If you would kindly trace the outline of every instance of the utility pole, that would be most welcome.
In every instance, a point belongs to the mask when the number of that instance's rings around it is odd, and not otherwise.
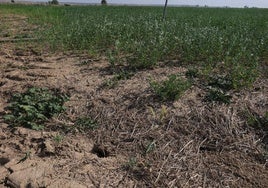
[[[166,0],[165,3],[164,9],[163,12],[163,20],[165,20],[166,16],[166,12],[168,1],[169,0]]]

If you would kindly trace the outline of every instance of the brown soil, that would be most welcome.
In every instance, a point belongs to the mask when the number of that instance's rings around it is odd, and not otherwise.
[[[267,133],[254,129],[247,125],[246,110],[262,117],[268,108],[268,83],[267,79],[258,80],[252,88],[235,94],[230,105],[222,105],[203,102],[205,91],[201,86],[194,85],[178,100],[174,102],[161,102],[151,90],[149,85],[150,79],[160,80],[173,73],[182,73],[186,71],[183,67],[167,66],[138,72],[128,80],[120,80],[116,86],[111,88],[103,86],[113,77],[109,64],[104,58],[94,59],[85,54],[75,55],[71,53],[53,54],[38,50],[26,41],[23,46],[16,43],[2,42],[0,53],[0,187],[175,187],[267,187],[268,183],[267,146]],[[6,108],[11,94],[21,92],[32,86],[45,87],[51,89],[57,89],[70,95],[70,100],[65,104],[67,111],[54,118],[47,123],[44,131],[36,131],[20,127],[8,126],[3,120],[3,115],[7,113]],[[20,24],[27,18],[11,15],[0,15],[1,20],[10,20],[6,26],[13,31],[11,38],[25,27],[33,27],[26,24]],[[90,117],[98,122],[98,129],[92,130],[80,131],[74,127],[74,121],[80,117]]]

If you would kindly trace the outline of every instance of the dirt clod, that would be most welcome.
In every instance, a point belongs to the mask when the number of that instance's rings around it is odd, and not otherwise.
[[[47,140],[43,142],[41,146],[42,150],[41,148],[41,152],[42,156],[53,155],[55,154],[55,147],[54,147],[52,142],[49,140]]]
[[[52,168],[51,165],[41,162],[40,160],[38,164],[34,163],[31,163],[31,165],[29,165],[21,167],[16,167],[16,166],[12,168],[13,173],[8,176],[7,179],[7,185],[8,185],[15,188],[24,187],[37,187],[39,181],[42,181],[42,177],[43,178],[51,173]]]

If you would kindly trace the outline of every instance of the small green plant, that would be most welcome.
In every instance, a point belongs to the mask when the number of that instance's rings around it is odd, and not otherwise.
[[[118,80],[123,80],[130,79],[134,74],[134,72],[123,70],[121,71],[118,72],[120,73],[115,74],[115,78]]]
[[[232,96],[228,95],[222,91],[218,89],[210,89],[208,94],[206,95],[205,100],[206,101],[212,102],[212,101],[220,103],[230,104],[231,102]]]
[[[160,112],[158,114],[157,112],[153,107],[149,107],[149,109],[154,119],[160,123],[164,123],[163,122],[167,116],[168,112],[167,106],[163,105],[162,104]]]
[[[247,117],[247,121],[248,125],[249,125],[257,129],[262,129],[260,130],[268,131],[268,111],[266,112],[264,116],[260,116],[256,114],[253,114],[248,111],[247,110],[247,114],[246,112],[248,119]]]
[[[134,72],[127,71],[123,70],[120,71],[114,75],[111,79],[106,80],[103,85],[104,86],[109,88],[113,88],[117,85],[120,80],[124,80],[129,79],[134,75]]]
[[[163,100],[177,100],[185,91],[191,87],[191,83],[187,80],[183,80],[179,75],[175,75],[173,74],[169,76],[168,75],[168,79],[161,82],[152,81],[150,84],[151,87],[158,96]]]
[[[199,72],[197,68],[196,68],[190,67],[192,68],[189,68],[185,74],[187,78],[188,78],[192,79],[197,77],[198,76],[198,72]]]
[[[50,118],[56,114],[60,113],[65,110],[63,105],[65,101],[69,98],[65,95],[58,92],[59,91],[53,92],[45,88],[41,88],[31,87],[26,92],[13,95],[10,100],[7,109],[10,110],[8,114],[3,117],[5,121],[13,126],[21,126],[37,130],[44,128],[43,124]]]
[[[149,175],[149,174],[151,170],[151,166],[149,161],[147,160],[145,161],[141,159],[134,157],[130,157],[128,161],[122,166],[124,170],[126,170],[135,177],[138,178],[142,178]]]
[[[248,87],[252,86],[254,82],[257,78],[259,75],[259,74],[255,66],[246,66],[242,64],[235,65],[237,66],[232,67],[231,74],[232,84],[234,89],[245,88],[243,87]]]
[[[53,139],[56,143],[58,143],[62,142],[62,141],[64,137],[62,134],[58,134],[54,136]]]
[[[154,140],[150,142],[149,142],[147,146],[146,145],[145,155],[153,151],[156,147],[156,141]]]
[[[88,65],[92,63],[93,62],[95,61],[91,60],[82,60],[80,63],[80,65]]]
[[[136,54],[131,57],[127,57],[127,63],[130,68],[134,70],[137,70],[150,69],[156,66],[157,64],[158,54],[156,52],[148,51],[146,54],[145,50],[141,50],[140,52],[136,52]]]
[[[91,118],[89,117],[80,117],[76,120],[75,124],[79,130],[83,131],[87,129],[91,129],[92,130],[97,128],[98,126],[97,122]]]
[[[137,165],[137,161],[136,157],[131,157],[128,162],[128,165],[132,167],[135,167],[133,166]]]
[[[210,77],[210,81],[208,85],[213,87],[216,88],[221,89],[225,91],[227,91],[233,89],[233,82],[231,78],[227,75],[228,76],[217,75],[215,75]]]
[[[115,88],[118,83],[118,80],[117,80],[113,78],[105,80],[103,84],[102,83],[102,87],[105,87],[111,89],[111,88]]]

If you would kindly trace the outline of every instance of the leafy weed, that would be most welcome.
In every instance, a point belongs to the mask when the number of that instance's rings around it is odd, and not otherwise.
[[[10,103],[7,108],[9,111],[9,113],[3,117],[5,121],[13,126],[21,126],[37,130],[44,129],[44,123],[51,117],[64,111],[65,109],[63,105],[65,101],[69,98],[65,95],[58,92],[53,92],[47,89],[43,88],[31,87],[26,92],[13,95],[9,101]]]
[[[191,87],[191,83],[187,80],[183,80],[179,75],[175,75],[173,74],[169,76],[168,75],[168,79],[161,82],[152,81],[150,84],[151,88],[153,89],[157,96],[158,96],[163,100],[177,100],[185,91]]]
[[[89,117],[80,117],[76,120],[75,124],[79,130],[83,131],[87,129],[88,129],[92,130],[97,128],[98,126],[97,122],[91,118]]]
[[[205,101],[214,102],[212,101],[220,103],[229,104],[231,103],[231,100],[232,96],[228,95],[222,91],[218,89],[210,89],[208,94],[206,95],[205,100]]]

